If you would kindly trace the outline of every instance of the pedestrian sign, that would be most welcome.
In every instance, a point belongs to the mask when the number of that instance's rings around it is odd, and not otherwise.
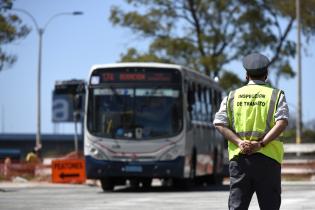
[[[86,179],[85,170],[85,161],[82,159],[69,159],[61,160],[63,159],[58,160],[58,159],[52,161],[52,182],[55,183],[84,183]]]

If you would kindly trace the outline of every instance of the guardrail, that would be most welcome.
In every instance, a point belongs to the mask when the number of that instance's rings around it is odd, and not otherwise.
[[[311,143],[304,143],[302,144],[286,144],[284,145],[285,155],[284,160],[282,166],[282,175],[284,178],[291,179],[310,179],[315,180],[315,144]]]
[[[302,154],[306,155],[311,154],[315,155],[315,144],[311,143],[295,144],[289,143],[291,144],[284,144],[284,148],[285,152],[286,155],[291,154]]]

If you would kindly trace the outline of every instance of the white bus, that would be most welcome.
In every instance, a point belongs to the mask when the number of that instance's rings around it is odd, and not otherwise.
[[[120,63],[107,65],[94,65],[90,72],[87,88],[85,118],[84,150],[86,161],[87,178],[100,180],[104,191],[113,190],[114,186],[124,184],[128,180],[133,186],[150,186],[153,178],[158,178],[162,180],[172,180],[174,184],[181,184],[186,180],[196,180],[200,178],[206,181],[212,181],[220,179],[223,168],[224,139],[216,132],[212,122],[214,114],[219,107],[222,91],[216,83],[204,75],[177,65],[153,63]]]

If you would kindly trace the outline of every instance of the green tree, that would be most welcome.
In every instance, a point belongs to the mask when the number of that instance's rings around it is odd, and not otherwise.
[[[17,59],[16,55],[13,55],[8,53],[4,50],[4,46],[26,36],[29,33],[30,29],[24,25],[23,24],[21,20],[17,15],[13,14],[9,14],[6,10],[12,7],[12,0],[0,0],[0,71],[9,66],[13,64]]]
[[[253,52],[265,52],[271,60],[271,66],[277,82],[281,76],[294,77],[294,72],[289,63],[289,59],[295,56],[295,47],[296,43],[288,38],[289,33],[293,28],[295,17],[295,0],[277,1],[267,0],[151,0],[126,0],[128,7],[112,6],[110,20],[114,25],[128,28],[139,37],[151,41],[146,52],[139,52],[134,48],[128,50],[121,57],[121,61],[145,61],[149,60],[156,61],[163,61],[185,65],[202,72],[212,77],[217,74],[229,79],[229,81],[223,81],[223,85],[228,89],[232,83],[231,81],[242,83],[237,75],[222,71],[225,65],[232,61],[241,59],[244,55]],[[308,40],[315,34],[315,18],[313,8],[315,8],[315,0],[301,1],[303,33]]]

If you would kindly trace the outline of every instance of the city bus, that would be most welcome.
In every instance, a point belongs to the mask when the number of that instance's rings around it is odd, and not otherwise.
[[[115,186],[127,183],[133,186],[144,187],[150,186],[153,179],[158,179],[180,185],[187,180],[204,180],[210,182],[217,180],[222,180],[223,161],[225,144],[224,140],[215,129],[212,123],[215,112],[218,110],[223,92],[218,84],[205,75],[181,66],[172,64],[148,63],[116,63],[118,64],[94,65],[91,69],[87,85],[85,110],[84,151],[86,162],[86,173],[88,179],[99,179],[104,191],[113,190]]]

